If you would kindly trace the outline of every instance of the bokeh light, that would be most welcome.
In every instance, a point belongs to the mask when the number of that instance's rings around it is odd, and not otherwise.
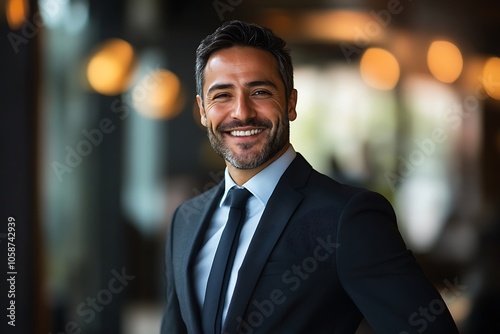
[[[21,27],[25,20],[28,12],[28,4],[26,0],[7,0],[6,5],[6,15],[8,24],[10,28],[14,30],[21,28]]]
[[[399,80],[400,72],[400,68],[397,59],[387,50],[380,48],[369,48],[364,53],[361,59],[360,66],[360,70],[362,78],[369,86],[382,90],[390,90],[394,88]]]
[[[383,36],[383,29],[380,24],[374,21],[372,16],[367,13],[361,11],[339,10],[337,11],[316,11],[303,13],[302,16],[303,29],[302,33],[312,38],[327,41],[337,41],[354,42],[358,44],[379,41]]]
[[[170,119],[178,115],[184,106],[185,102],[185,98],[179,78],[172,72],[164,69],[160,69],[149,73],[133,88],[132,95],[134,105],[139,113],[147,117],[157,119]]]
[[[459,48],[452,43],[447,41],[433,41],[428,49],[427,58],[428,67],[433,76],[440,81],[446,83],[451,83],[458,79],[462,71],[463,65],[463,59]]]
[[[485,90],[490,97],[497,100],[500,100],[500,57],[490,57],[486,62],[483,69],[483,85]]]
[[[134,50],[128,42],[120,39],[112,39],[101,44],[91,57],[87,67],[87,78],[90,85],[96,92],[106,95],[116,95],[124,91],[128,88],[132,76],[135,59]]]

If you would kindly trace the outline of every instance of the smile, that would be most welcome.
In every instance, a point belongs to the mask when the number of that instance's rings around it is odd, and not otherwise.
[[[233,136],[239,137],[250,136],[261,133],[264,130],[262,129],[252,129],[254,130],[238,131],[239,130],[230,131],[229,133]]]

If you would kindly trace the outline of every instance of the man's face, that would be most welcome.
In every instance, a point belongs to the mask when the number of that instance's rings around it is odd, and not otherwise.
[[[271,53],[263,50],[251,47],[233,47],[217,51],[209,58],[204,72],[205,80],[203,88],[203,102],[199,95],[197,99],[201,117],[201,123],[206,127],[211,144],[215,151],[229,163],[239,169],[253,169],[275,159],[282,152],[289,140],[289,121],[293,121],[296,117],[295,107],[297,94],[294,89],[287,101],[284,85],[278,71],[277,62]]]

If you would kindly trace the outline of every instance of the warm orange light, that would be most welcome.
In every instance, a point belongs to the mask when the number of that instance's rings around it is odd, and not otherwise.
[[[297,18],[288,12],[283,10],[277,9],[269,9],[264,11],[263,20],[262,24],[267,27],[270,27],[274,32],[280,36],[285,36],[297,28]]]
[[[500,57],[492,57],[487,60],[484,66],[482,79],[484,88],[488,95],[493,99],[500,100]]]
[[[480,92],[478,87],[478,83],[482,84],[482,76],[485,64],[487,59],[483,56],[479,55],[469,55],[465,61],[464,59],[464,64],[463,69],[461,75],[461,83],[463,83],[464,87],[467,91],[471,91],[475,93],[477,98],[481,98],[484,99],[485,97],[482,90]]]
[[[357,44],[367,44],[371,42],[379,41],[383,36],[383,29],[368,13],[356,11],[342,10],[337,11],[321,11],[307,12],[302,15],[302,22],[304,31],[300,32],[315,39],[330,41],[340,41],[357,42]]]
[[[433,41],[430,46],[427,55],[427,62],[430,71],[435,78],[445,83],[452,83],[459,77],[462,71],[463,63],[463,59],[460,50],[453,43],[446,41]]]
[[[87,67],[87,76],[90,86],[96,91],[105,95],[116,95],[126,90],[129,84],[133,70],[134,58],[134,51],[131,45],[126,41],[119,39],[111,39],[102,44],[92,56]]]
[[[28,11],[28,4],[26,0],[7,0],[6,7],[6,15],[8,24],[10,28],[14,30],[20,28],[26,18]]]
[[[185,101],[184,96],[179,78],[173,72],[166,70],[157,70],[146,75],[133,90],[132,93],[134,104],[138,112],[147,117],[158,119],[170,119],[178,115],[184,106]]]
[[[387,50],[380,48],[369,48],[364,53],[361,59],[360,68],[361,76],[366,83],[372,87],[383,90],[390,90],[394,88],[399,80],[400,70],[398,62],[394,56]]]

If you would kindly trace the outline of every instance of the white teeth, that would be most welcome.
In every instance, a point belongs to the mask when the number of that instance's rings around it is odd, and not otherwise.
[[[229,133],[233,136],[249,136],[257,134],[263,131],[263,129],[252,129],[254,130],[240,131],[232,131]]]

